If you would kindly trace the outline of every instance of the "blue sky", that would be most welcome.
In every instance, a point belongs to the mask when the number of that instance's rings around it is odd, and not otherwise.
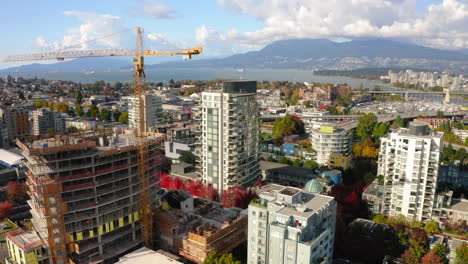
[[[2,2],[2,24],[0,31],[2,37],[0,57],[11,54],[49,51],[113,32],[138,25],[144,27],[147,38],[146,46],[151,48],[166,47],[163,43],[152,38],[147,34],[158,34],[181,47],[201,45],[205,48],[205,56],[222,56],[259,49],[275,40],[293,38],[325,38],[337,40],[372,37],[387,38],[438,48],[451,49],[468,48],[468,4],[466,0],[276,0],[205,0],[198,1],[182,0],[82,0],[76,1],[42,0],[17,0]],[[82,48],[104,47],[108,45],[115,47],[131,47],[133,43],[131,34],[125,33],[129,36]]]

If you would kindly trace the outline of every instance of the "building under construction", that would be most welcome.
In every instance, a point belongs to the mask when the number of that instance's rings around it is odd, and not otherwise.
[[[245,242],[247,238],[247,229],[248,225],[247,216],[247,211],[236,208],[224,208],[222,204],[199,198],[194,198],[184,191],[171,191],[165,195],[161,210],[157,210],[155,219],[158,223],[159,244],[162,249],[177,253],[187,259],[196,263],[202,263],[206,257],[211,251],[215,251],[221,255],[229,252],[240,244]]]
[[[139,219],[139,204],[141,189],[139,185],[137,143],[134,134],[114,134],[110,136],[89,133],[89,134],[33,140],[17,141],[17,145],[22,149],[27,169],[27,181],[29,188],[30,204],[34,229],[47,248],[51,263],[106,263],[116,261],[119,256],[142,246],[142,234]],[[152,210],[157,207],[157,179],[161,141],[157,138],[148,136],[144,145],[146,149],[145,167],[148,173]]]

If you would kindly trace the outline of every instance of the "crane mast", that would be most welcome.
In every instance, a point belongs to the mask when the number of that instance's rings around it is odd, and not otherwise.
[[[190,59],[192,55],[196,55],[202,53],[202,47],[195,47],[188,49],[148,50],[143,50],[143,30],[139,27],[135,27],[136,31],[136,45],[135,49],[109,49],[87,50],[63,50],[45,53],[15,55],[7,56],[4,60],[5,62],[55,59],[61,61],[67,58],[99,57],[122,56],[133,56],[134,71],[133,75],[134,83],[134,94],[137,107],[137,114],[135,130],[136,145],[138,160],[138,176],[140,188],[140,197],[138,203],[139,207],[138,209],[143,241],[146,247],[152,248],[153,244],[153,222],[152,207],[150,193],[150,176],[146,162],[148,159],[148,144],[146,140],[147,133],[146,128],[146,109],[145,105],[146,101],[146,76],[144,70],[144,56],[177,55],[182,55],[185,59]],[[58,247],[52,238],[50,247]],[[92,40],[93,41],[110,36],[110,35]],[[62,229],[64,230],[64,223],[61,223]],[[57,181],[56,184],[61,184]]]

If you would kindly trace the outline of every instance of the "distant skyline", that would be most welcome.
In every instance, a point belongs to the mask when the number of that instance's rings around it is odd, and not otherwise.
[[[338,0],[331,1],[315,0],[216,0],[197,1],[105,0],[94,1],[90,0],[73,1],[43,0],[6,1],[1,5],[3,25],[0,29],[2,39],[0,57],[13,54],[51,51],[139,25],[145,29],[145,47],[153,49],[171,47],[161,37],[178,47],[190,47],[200,45],[204,47],[204,53],[201,57],[225,56],[259,49],[275,40],[294,38],[324,38],[336,41],[345,41],[358,38],[388,38],[420,45],[445,49],[455,49],[468,48],[468,2],[464,0]],[[134,47],[134,33],[127,32],[116,36],[81,46],[82,49],[128,47]],[[0,62],[0,68],[10,67],[18,64],[8,64]]]

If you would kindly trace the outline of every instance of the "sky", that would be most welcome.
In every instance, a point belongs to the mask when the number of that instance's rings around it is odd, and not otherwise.
[[[202,57],[225,56],[259,49],[276,40],[295,38],[324,38],[337,41],[345,41],[361,38],[386,38],[431,47],[446,49],[468,48],[468,0],[211,0],[86,0],[74,1],[52,0],[18,0],[3,2],[1,6],[2,14],[0,57],[16,54],[54,51],[137,26],[143,27],[145,31],[145,47],[154,49],[172,47],[185,48],[202,45],[204,49]],[[135,33],[130,31],[75,47],[79,49],[110,48],[130,48],[134,46]],[[13,65],[0,62],[0,68]]]

